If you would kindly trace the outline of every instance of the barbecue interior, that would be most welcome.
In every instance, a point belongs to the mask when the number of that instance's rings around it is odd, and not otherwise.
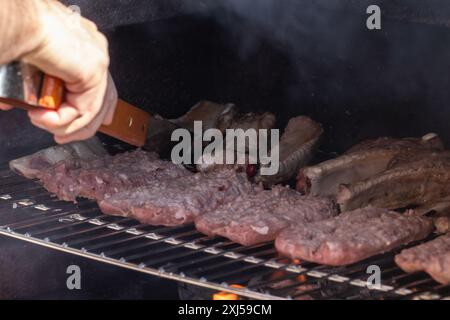
[[[222,102],[233,102],[247,112],[269,111],[277,116],[277,127],[284,128],[291,117],[305,115],[321,123],[324,129],[323,141],[313,163],[336,157],[361,141],[387,136],[396,138],[421,137],[430,132],[436,132],[447,147],[450,142],[447,121],[450,111],[446,107],[450,101],[448,90],[450,84],[446,72],[450,63],[447,53],[450,45],[448,30],[444,28],[392,20],[385,20],[382,32],[371,32],[359,26],[360,16],[342,12],[323,11],[324,21],[331,17],[339,17],[331,26],[326,23],[307,29],[282,30],[274,34],[259,20],[245,19],[234,13],[227,15],[232,23],[217,20],[215,16],[184,16],[156,22],[118,28],[109,31],[112,47],[112,73],[116,80],[122,97],[127,100],[168,118],[177,118],[198,101],[205,99]],[[6,133],[0,137],[7,147],[0,157],[4,162],[42,149],[50,144],[50,138],[30,127],[23,132],[17,132],[17,124],[24,121],[23,114],[12,112],[1,124],[1,130]],[[13,141],[8,137],[19,137]]]

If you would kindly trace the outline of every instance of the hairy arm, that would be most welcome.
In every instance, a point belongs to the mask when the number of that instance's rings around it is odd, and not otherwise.
[[[109,62],[108,43],[106,38],[98,30],[94,23],[74,13],[58,1],[54,0],[0,0],[0,64],[8,63],[14,60],[20,60],[36,66],[46,73],[57,77],[63,80],[65,84],[66,94],[65,100],[57,111],[47,110],[31,110],[28,114],[33,124],[38,127],[48,131],[54,135],[56,142],[63,143],[87,139],[95,134],[99,127],[103,124],[111,124],[117,101],[117,92],[108,70]],[[0,110],[7,110],[11,107],[0,104]]]
[[[0,0],[0,64],[4,64],[11,61],[19,58],[36,48],[42,40],[42,36],[39,30],[40,25],[39,20],[40,13],[45,3],[44,1],[26,0]]]

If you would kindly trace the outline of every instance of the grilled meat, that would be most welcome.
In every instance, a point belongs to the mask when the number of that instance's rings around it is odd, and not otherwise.
[[[233,168],[237,171],[244,172],[249,162],[250,156],[248,153],[248,146],[246,143],[244,152],[240,153],[236,152],[235,147],[238,141],[234,141],[233,149],[227,149],[227,145],[224,145],[223,149],[213,154],[206,155],[202,158],[202,162],[196,165],[197,170],[201,172],[210,172],[216,170],[220,170],[224,168]],[[275,124],[275,116],[272,114],[267,112],[262,114],[250,113],[241,116],[237,116],[230,123],[222,123],[218,129],[225,133],[227,129],[239,129],[246,131],[249,129],[253,129],[257,130],[264,129],[268,130],[273,128]],[[233,164],[227,164],[227,159],[237,159]],[[249,143],[259,145],[259,140],[252,141]],[[256,163],[258,159],[252,159],[252,163]]]
[[[372,256],[386,252],[396,247],[424,238],[432,232],[433,226],[431,219],[415,215],[410,212],[404,215],[384,209],[372,208],[364,208],[350,212],[346,212],[332,219],[312,223],[305,225],[299,224],[283,231],[278,235],[275,244],[278,251],[292,258],[296,258],[327,265],[337,266],[351,264]]]
[[[234,151],[225,149],[223,152],[217,152],[210,160],[209,158],[203,159],[204,163],[197,165],[198,170],[204,172],[220,169],[224,167],[233,168],[238,171],[245,172],[254,167],[254,172],[248,175],[253,178],[258,183],[262,183],[267,187],[292,179],[295,175],[300,167],[306,165],[311,160],[320,138],[323,132],[322,126],[306,116],[300,116],[291,119],[288,124],[280,140],[279,149],[279,172],[273,175],[262,175],[260,170],[258,170],[258,163],[260,159],[251,158],[250,154],[234,154]],[[223,164],[227,158],[233,157],[242,160],[239,165],[217,164],[219,158]],[[263,128],[255,123],[253,126]],[[246,130],[249,126],[244,126]],[[264,165],[269,166],[270,164]]]
[[[302,196],[297,192],[286,187],[276,186],[269,190],[255,190],[251,193],[245,193],[241,194],[231,202],[226,203],[215,210],[198,217],[195,221],[196,226],[199,231],[208,235],[219,235],[246,246],[274,240],[278,233],[282,230],[294,224],[298,224],[302,225],[312,221],[323,220],[336,215],[336,210],[331,202],[327,199],[314,198]]]
[[[337,158],[323,162],[317,165],[300,169],[297,179],[297,189],[302,192],[317,196],[335,196],[338,192],[340,184],[350,184],[367,179],[382,172],[399,163],[409,162],[412,156],[422,153],[443,150],[443,145],[439,137],[435,134],[431,133],[426,135],[421,138],[407,138],[401,139],[381,138],[360,143],[349,150],[343,155]]]
[[[435,153],[417,154],[411,157],[410,162],[406,163],[403,162],[393,165],[392,168],[366,180],[354,183],[350,185],[341,185],[337,197],[337,201],[340,205],[342,211],[347,211],[368,206],[382,207],[392,209],[409,207],[414,206],[420,206],[435,202],[450,195],[450,152],[439,152]]]
[[[430,216],[433,220],[435,226],[436,232],[440,234],[444,234],[450,232],[450,200],[447,196],[447,198],[441,199],[434,203],[429,204],[416,208],[415,211],[417,214]]]
[[[441,236],[429,242],[404,250],[395,257],[395,261],[400,268],[409,273],[420,271],[424,271],[431,275],[435,280],[443,284],[450,284],[450,234]]]
[[[257,130],[264,129],[271,129],[275,126],[276,116],[269,112],[265,112],[260,114],[254,113],[249,113],[236,117],[226,129],[240,129],[244,130],[253,129]]]
[[[279,159],[280,165],[278,174],[272,175],[258,175],[255,179],[255,181],[264,183],[264,185],[271,185],[287,181],[294,178],[300,167],[307,165],[311,161],[323,131],[322,126],[306,116],[300,116],[291,119],[288,124],[280,140],[279,151]]]
[[[184,115],[178,119],[168,120],[178,126],[189,130],[193,132],[194,128],[194,121],[202,121],[202,126],[204,130],[215,128],[223,130],[231,126],[231,124],[235,118],[236,114],[236,106],[233,104],[220,104],[209,101],[201,101],[194,106]]]

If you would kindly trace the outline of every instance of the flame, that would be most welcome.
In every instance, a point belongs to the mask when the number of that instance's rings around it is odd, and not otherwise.
[[[297,278],[298,281],[304,283],[302,282],[306,282],[306,280],[307,280],[305,275],[303,273],[301,276],[300,274]]]
[[[213,300],[239,300],[239,296],[236,294],[223,291],[213,294]],[[241,289],[245,288],[244,286],[237,284],[233,284],[229,286],[232,288]]]
[[[274,271],[270,277],[271,280],[277,280],[281,278],[285,275],[285,272],[283,271],[275,271],[275,273]]]

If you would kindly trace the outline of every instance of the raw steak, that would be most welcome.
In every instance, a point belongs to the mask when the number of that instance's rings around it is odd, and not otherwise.
[[[272,190],[262,190],[251,193],[242,194],[235,200],[227,203],[215,210],[198,217],[195,222],[196,226],[199,231],[208,235],[219,235],[246,246],[274,240],[277,235],[280,231],[293,224],[305,224],[309,222],[326,219],[333,216],[337,213],[331,201],[320,198],[306,197],[293,190],[286,187],[275,186]]]
[[[425,238],[433,230],[433,224],[430,219],[416,215],[410,212],[404,215],[384,209],[372,208],[365,208],[342,214],[332,219],[316,222],[306,225],[298,225],[282,231],[276,240],[275,244],[278,251],[292,258],[297,258],[312,262],[328,265],[338,266],[351,264],[377,254],[381,254],[401,245]]]
[[[241,194],[251,193],[253,189],[258,187],[250,184],[245,175],[237,173],[232,170],[223,170],[207,174],[199,173],[194,175],[186,176],[181,179],[157,179],[149,185],[118,193],[99,202],[99,206],[104,213],[135,218],[141,222],[154,225],[174,226],[191,222],[198,216],[214,209],[222,203],[231,203]]]
[[[405,271],[410,273],[420,271],[424,271],[431,275],[435,280],[443,284],[450,284],[450,234],[441,236],[429,242],[404,250],[395,257],[396,264]]]
[[[170,162],[161,160],[158,157],[155,153],[150,153],[139,150],[124,153],[113,156],[108,155],[87,160],[69,160],[60,162],[56,165],[43,171],[40,176],[40,180],[48,191],[57,195],[60,200],[73,201],[78,197],[83,197],[96,200],[100,200],[120,191],[155,183],[156,179],[161,181],[175,179],[192,175],[192,173],[182,167],[177,166]]]

